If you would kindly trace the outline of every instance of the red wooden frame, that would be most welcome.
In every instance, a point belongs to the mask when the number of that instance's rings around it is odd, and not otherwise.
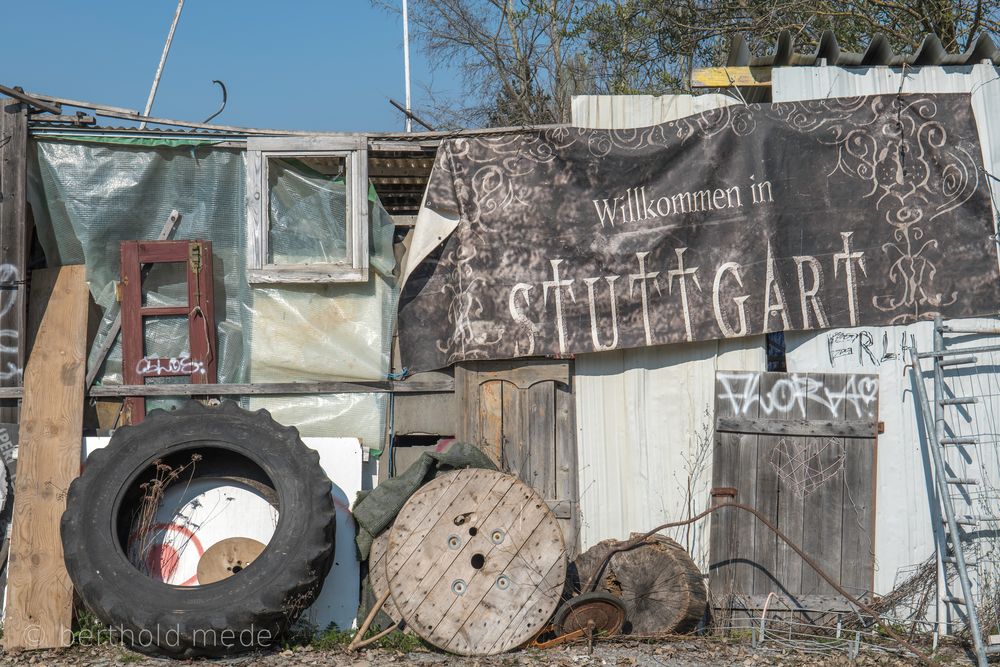
[[[147,377],[186,376],[194,384],[213,384],[217,382],[216,338],[214,315],[214,292],[211,242],[199,240],[177,241],[121,241],[121,306],[123,373],[124,384],[143,385]],[[142,264],[185,263],[189,299],[186,305],[163,307],[142,306]],[[143,318],[164,316],[188,316],[189,356],[178,358],[163,358],[146,355]],[[145,397],[134,396],[125,399],[123,414],[125,424],[139,424],[145,416]]]

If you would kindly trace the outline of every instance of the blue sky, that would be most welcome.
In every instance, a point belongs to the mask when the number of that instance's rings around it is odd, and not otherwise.
[[[233,125],[331,131],[389,131],[403,129],[402,115],[388,104],[387,97],[404,101],[401,17],[372,7],[368,0],[297,0],[283,3],[258,0],[186,0],[153,110],[153,116],[202,121],[217,109],[221,97],[212,79],[223,79],[229,90],[228,107],[214,122]],[[35,0],[6,4],[4,11],[5,36],[0,41],[0,83],[51,95],[143,110],[177,0],[100,0],[92,3]],[[411,77],[414,108],[426,102],[426,90],[447,91],[456,88],[456,74],[445,69],[434,71],[411,37]]]

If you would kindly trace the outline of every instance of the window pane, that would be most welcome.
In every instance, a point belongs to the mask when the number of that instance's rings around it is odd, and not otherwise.
[[[346,246],[347,212],[347,175],[346,159],[341,156],[268,158],[269,219],[268,264],[326,264],[345,263],[348,259]]]

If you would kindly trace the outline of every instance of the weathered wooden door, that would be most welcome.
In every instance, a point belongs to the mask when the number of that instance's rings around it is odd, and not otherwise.
[[[874,573],[874,524],[878,378],[873,375],[861,375],[718,372],[716,376],[716,428],[713,462],[713,503],[734,501],[755,507],[773,522],[849,592],[861,598],[871,593]],[[785,605],[812,610],[847,610],[846,601],[790,548],[751,514],[731,508],[711,515],[710,584],[716,608],[760,610],[771,592],[781,597]]]
[[[578,551],[577,467],[574,400],[572,392],[572,361],[537,360],[533,361],[469,362],[457,365],[455,371],[456,396],[460,411],[457,438],[475,444],[487,452],[502,469],[514,474],[542,495],[559,520],[569,553],[574,556]]]

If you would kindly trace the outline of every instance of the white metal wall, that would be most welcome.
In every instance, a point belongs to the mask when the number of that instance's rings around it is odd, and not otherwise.
[[[705,509],[711,482],[711,443],[714,413],[714,375],[716,370],[765,370],[764,338],[759,336],[739,340],[668,345],[576,356],[575,376],[582,548],[587,548],[603,539],[622,537]],[[650,126],[739,101],[722,95],[682,96],[582,96],[573,99],[573,125],[585,127],[616,129]],[[703,566],[707,565],[708,524],[704,521],[687,531],[679,530],[673,534]]]

